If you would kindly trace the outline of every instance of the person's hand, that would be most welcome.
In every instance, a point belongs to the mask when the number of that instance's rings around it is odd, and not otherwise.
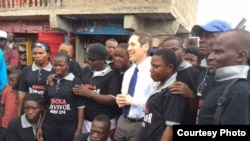
[[[78,136],[82,134],[82,130],[76,130],[74,134],[74,139],[73,140],[75,141]]]
[[[52,86],[54,84],[53,79],[54,78],[56,74],[53,73],[53,74],[48,75],[46,82],[47,85]]]
[[[117,94],[116,97],[116,102],[119,107],[124,107],[125,105],[125,98],[124,94]]]
[[[92,93],[87,87],[82,84],[80,85],[75,85],[73,88],[73,90],[74,94],[87,97],[91,97],[90,96]]]
[[[44,140],[42,134],[42,130],[40,126],[37,131],[37,135],[36,133],[37,139],[39,141],[43,141]]]
[[[120,108],[121,107],[122,107],[126,105],[131,105],[132,101],[132,98],[130,94],[118,94],[116,97],[116,102]]]
[[[189,98],[193,98],[193,93],[190,89],[188,85],[182,82],[175,82],[170,86],[168,87],[171,94],[178,94],[184,97]]]

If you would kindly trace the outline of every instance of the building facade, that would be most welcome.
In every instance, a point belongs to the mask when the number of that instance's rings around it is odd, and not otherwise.
[[[68,41],[75,45],[75,57],[78,62],[83,62],[84,48],[90,43],[98,41],[103,43],[108,38],[115,38],[120,42],[127,42],[128,37],[132,31],[139,30],[150,32],[154,37],[154,46],[157,47],[164,37],[171,35],[176,35],[184,38],[189,36],[191,28],[196,23],[196,15],[198,4],[198,0],[0,0],[0,30],[11,31],[17,34],[17,40],[23,43],[24,41],[24,46],[29,50],[30,43],[34,42],[36,39],[45,40],[54,45],[52,50],[56,51],[58,47],[59,42]]]

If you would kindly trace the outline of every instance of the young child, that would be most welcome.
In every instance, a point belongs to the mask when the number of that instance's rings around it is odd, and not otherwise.
[[[44,100],[41,95],[37,94],[28,94],[23,100],[23,108],[24,114],[21,116],[10,121],[10,122],[7,129],[7,141],[43,141],[36,138],[36,131],[40,123],[41,119],[41,113],[43,112],[44,108]]]
[[[13,70],[9,75],[8,79],[9,83],[9,85],[7,85],[3,91],[2,96],[1,102],[0,113],[1,127],[6,128],[8,127],[9,122],[13,119],[17,117],[17,97],[18,89],[19,79],[21,72],[20,70]]]

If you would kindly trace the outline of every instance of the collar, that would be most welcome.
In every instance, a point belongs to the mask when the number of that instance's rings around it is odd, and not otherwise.
[[[72,80],[76,77],[75,76],[73,73],[69,73],[62,79],[60,79],[56,78],[58,77],[56,76],[55,75],[53,79],[59,81],[63,80],[64,79],[65,80],[74,81]]]
[[[160,83],[157,83],[156,86],[155,86],[153,91],[152,94],[155,94],[159,92],[163,89],[168,87],[173,84],[176,80],[177,74],[177,72],[176,72],[163,84],[165,85],[160,86]]]
[[[74,81],[75,75],[72,73],[67,74],[66,77],[65,75],[63,79],[72,81],[73,79]],[[58,80],[60,80],[56,77],[55,75],[55,79]]]
[[[113,60],[107,60],[105,61],[106,63],[107,64],[113,63]]]
[[[139,68],[138,69],[138,71],[143,70],[146,66],[147,68],[148,64],[151,64],[151,56],[149,56],[144,60],[143,60],[137,67],[135,63],[134,63],[130,66],[135,65],[135,67]],[[133,68],[133,70],[134,70],[134,69]]]
[[[90,134],[87,139],[87,141],[91,141],[90,136]],[[111,141],[111,138],[109,137],[105,140],[107,141]]]
[[[205,58],[201,60],[200,65],[200,66],[205,67],[209,66],[207,64],[207,59]]]
[[[72,81],[74,78],[75,77],[73,73],[69,73],[68,75],[63,78],[63,79]]]
[[[34,71],[42,69],[47,71],[51,71],[52,70],[52,66],[50,62],[49,62],[47,66],[43,68],[39,68],[35,63],[35,61],[32,65],[32,71]]]
[[[178,71],[180,71],[188,68],[192,66],[191,64],[184,60],[183,60],[181,64],[178,68]]]
[[[110,65],[106,65],[105,69],[100,71],[93,71],[93,73],[92,77],[100,76],[104,76],[113,70],[111,69]]]
[[[220,68],[216,70],[215,76],[214,80],[217,81],[223,81],[231,79],[240,78],[246,79],[248,75],[249,66],[243,65],[238,65],[234,66],[229,66]]]
[[[33,129],[33,127],[27,119],[25,114],[24,113],[21,117],[21,122],[22,128],[27,128],[32,127]],[[40,124],[41,116],[41,114],[38,121],[38,126]]]

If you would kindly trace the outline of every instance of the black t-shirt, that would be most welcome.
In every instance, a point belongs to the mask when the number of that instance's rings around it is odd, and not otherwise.
[[[76,76],[80,73],[81,69],[81,68],[78,62],[74,60],[72,60],[70,61],[69,70],[69,74],[71,72]]]
[[[196,95],[196,83],[199,72],[198,70],[192,67],[188,67],[188,68],[181,70],[177,71],[177,76],[176,80],[179,81],[180,81],[188,85],[191,90],[193,91],[195,97]],[[186,118],[185,116],[185,121],[183,121],[183,124],[195,124],[197,112],[197,109],[190,109],[191,106],[186,106],[187,110],[184,111],[186,112],[185,114]],[[199,103],[193,103],[192,104],[196,105]],[[192,102],[196,102],[194,101],[189,101]]]
[[[194,92],[196,91],[196,84],[199,73],[199,71],[193,67],[189,67],[187,68],[182,70],[178,70],[177,72],[177,76],[176,80],[179,81],[180,81],[188,85],[190,89]]]
[[[52,66],[50,67],[46,67],[46,69],[38,69],[38,68],[34,66],[34,63],[32,66],[28,66],[23,69],[22,74],[20,78],[19,87],[19,91],[24,92],[28,94],[39,94],[43,96],[44,92],[44,86],[45,86],[48,75],[49,75],[54,72],[52,70]]]
[[[116,74],[111,69],[107,64],[107,70],[103,72],[98,75],[94,76],[92,70],[88,67],[83,68],[79,75],[79,76],[82,80],[84,85],[92,91],[99,94],[105,95],[109,95],[115,97],[120,92],[119,85],[119,81]],[[106,105],[99,103],[96,101],[92,99],[88,98],[86,98],[85,118],[85,119],[91,121],[97,116],[97,115],[102,114],[108,115],[111,119],[115,117],[117,113],[117,106],[115,105]]]
[[[82,82],[80,78],[76,77],[71,73],[70,74],[60,81],[54,80],[54,85],[52,86],[46,86],[44,97],[46,101],[48,107],[47,115],[45,119],[45,122],[49,125],[61,128],[75,128],[77,127],[78,119],[78,108],[84,108],[85,102],[85,101],[84,97],[76,95],[73,92],[73,88],[75,84],[80,85]]]
[[[229,88],[229,92],[227,95],[223,105],[223,109],[220,121],[220,124],[250,124],[250,102],[249,104],[250,98],[250,87],[248,81],[247,81],[243,79],[239,79],[234,85]],[[209,93],[208,93],[204,102],[200,109],[198,116],[198,123],[201,124],[213,124],[214,115],[217,107],[217,102],[219,97],[220,97],[227,86],[233,80],[227,80],[225,81],[214,81]]]
[[[199,110],[203,103],[205,98],[207,95],[213,84],[214,76],[214,75],[208,73],[208,69],[206,69],[202,71],[198,77],[196,86],[197,90],[196,95],[198,99],[198,112],[199,114]]]
[[[166,123],[173,123],[173,122],[181,124],[183,121],[184,116],[186,108],[187,106],[188,108],[188,100],[185,98],[179,95],[174,95],[169,92],[167,88],[161,90],[161,92],[154,94],[151,95],[147,101],[146,106],[144,121],[143,120],[142,126],[140,140],[143,141],[160,141],[161,138],[164,131],[166,127]]]
[[[17,117],[19,118],[16,118],[11,121],[10,121],[7,131],[7,140],[12,141],[37,141],[37,140],[34,134],[33,129],[32,127],[28,127],[24,128],[22,126],[21,117]]]

